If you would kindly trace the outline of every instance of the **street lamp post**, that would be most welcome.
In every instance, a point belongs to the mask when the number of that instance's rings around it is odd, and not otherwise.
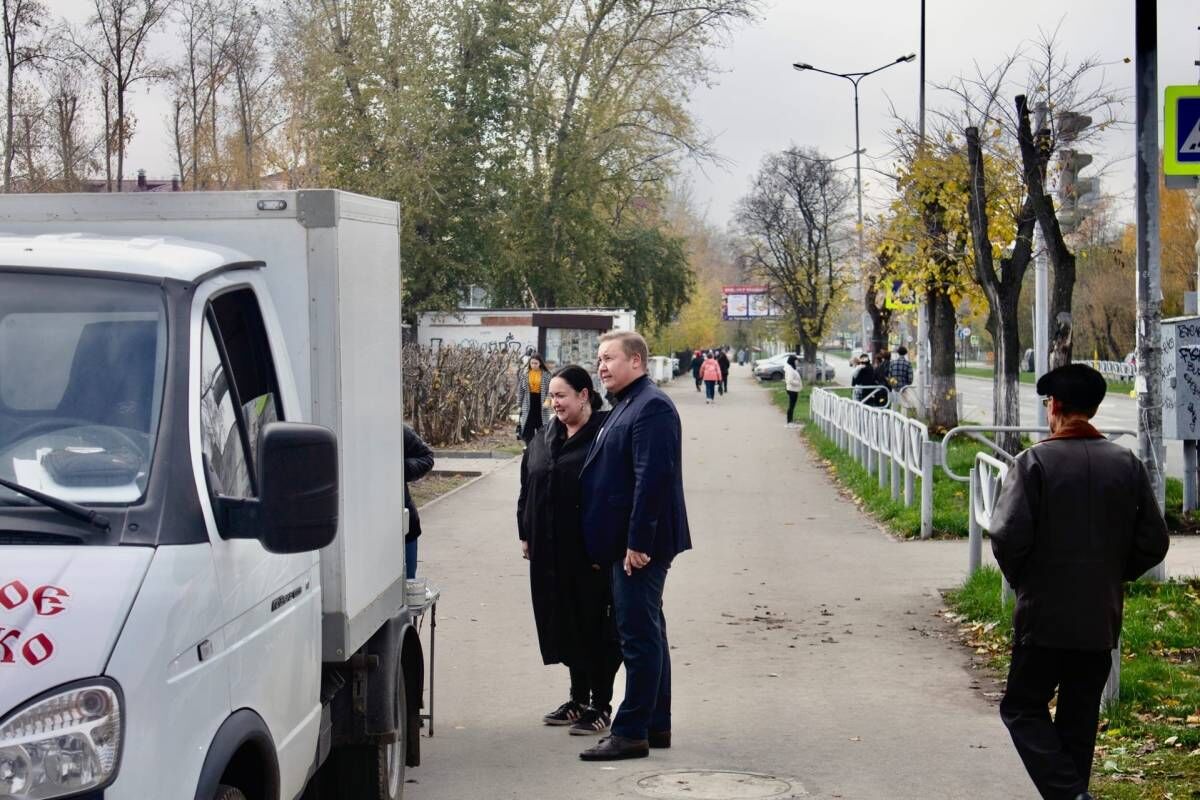
[[[793,68],[799,71],[811,71],[845,79],[852,83],[854,95],[855,141],[857,209],[857,233],[859,276],[861,281],[864,263],[864,233],[862,203],[861,156],[859,100],[859,83],[865,78],[896,64],[911,62],[916,58],[916,54],[910,53],[872,70],[863,72],[839,73],[825,70],[803,62],[793,63]],[[867,351],[867,334],[865,310],[859,310],[862,317],[863,341],[863,350]]]

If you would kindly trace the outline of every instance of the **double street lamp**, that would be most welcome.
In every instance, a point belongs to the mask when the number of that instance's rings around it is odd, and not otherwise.
[[[910,53],[869,71],[862,72],[840,73],[824,70],[807,63],[794,63],[793,67],[798,71],[810,71],[845,79],[852,83],[854,94],[855,136],[857,209],[858,256],[860,276],[863,269],[864,233],[862,204],[861,157],[859,102],[859,83],[865,78],[897,64],[910,62],[916,59],[916,53]],[[867,342],[866,327],[864,319],[863,332],[863,343],[865,351]]]

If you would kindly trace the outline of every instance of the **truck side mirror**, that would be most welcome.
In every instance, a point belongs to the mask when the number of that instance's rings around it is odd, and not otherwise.
[[[321,549],[333,542],[338,529],[339,487],[337,435],[329,429],[318,425],[274,421],[264,428],[259,453],[260,480],[259,539],[269,552],[283,554],[309,552]]]

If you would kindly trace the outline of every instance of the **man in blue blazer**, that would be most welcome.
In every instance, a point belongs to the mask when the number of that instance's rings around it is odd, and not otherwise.
[[[662,602],[667,572],[675,555],[692,547],[683,494],[681,463],[681,422],[674,404],[647,376],[648,349],[645,340],[634,332],[613,332],[601,337],[598,353],[599,375],[614,409],[593,442],[582,471],[582,523],[586,546],[595,563],[611,565],[614,603],[626,674],[626,693],[608,735],[579,756],[586,761],[646,757],[650,747],[670,747],[671,667]]]

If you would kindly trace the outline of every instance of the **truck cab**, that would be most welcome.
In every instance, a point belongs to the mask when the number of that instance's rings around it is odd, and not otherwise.
[[[424,673],[420,641],[404,599],[403,423],[401,418],[398,211],[393,204],[334,191],[218,194],[174,198],[17,196],[0,199],[0,280],[0,797],[27,800],[55,798],[189,798],[402,797],[404,766],[419,763],[417,731]]]

